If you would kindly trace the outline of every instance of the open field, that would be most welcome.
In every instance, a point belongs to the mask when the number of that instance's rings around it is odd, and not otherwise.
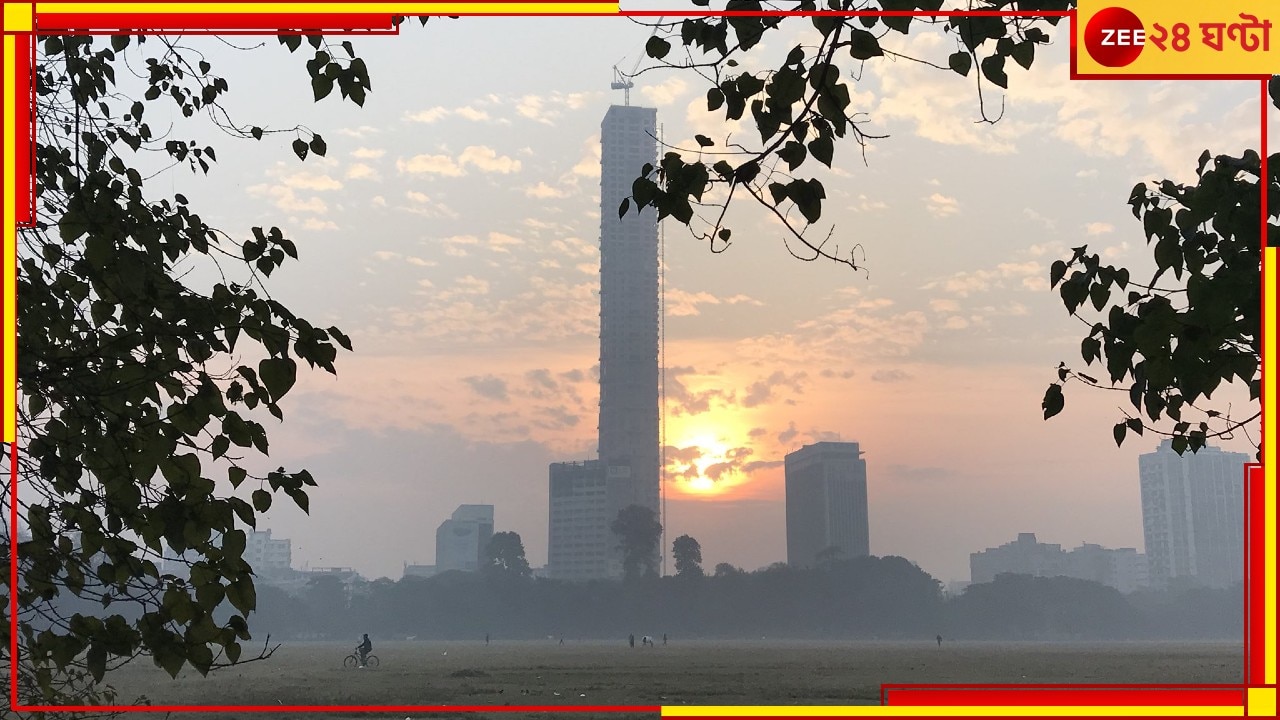
[[[108,681],[120,689],[122,702],[144,694],[153,704],[530,705],[754,705],[758,704],[823,705],[878,703],[881,683],[1236,683],[1242,680],[1241,646],[1227,643],[1055,643],[929,642],[674,641],[668,646],[628,648],[625,643],[550,641],[535,642],[389,642],[376,644],[380,668],[344,669],[341,662],[354,643],[287,643],[268,660],[218,672],[205,679],[188,672],[174,680],[145,661],[109,674]],[[193,718],[233,718],[235,713],[189,715]],[[524,714],[494,713],[494,717],[513,718]]]

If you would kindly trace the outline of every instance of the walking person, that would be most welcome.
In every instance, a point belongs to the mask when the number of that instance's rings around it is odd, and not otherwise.
[[[629,647],[634,648],[635,644],[635,638],[634,634],[630,634],[629,637]]]

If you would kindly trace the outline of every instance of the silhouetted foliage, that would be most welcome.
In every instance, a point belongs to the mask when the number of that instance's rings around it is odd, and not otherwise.
[[[861,557],[812,568],[796,568],[780,563],[755,572],[728,571],[712,576],[641,578],[629,582],[601,581],[578,583],[537,578],[515,583],[495,583],[481,573],[453,571],[432,578],[369,582],[353,593],[349,608],[330,587],[323,596],[310,589],[297,599],[277,592],[262,594],[262,608],[255,621],[267,631],[286,637],[317,637],[317,627],[328,637],[353,639],[368,631],[374,638],[475,639],[487,633],[509,639],[568,638],[614,638],[671,633],[683,638],[908,639],[931,641],[938,632],[953,638],[1015,640],[1240,638],[1242,615],[1241,589],[1221,590],[1194,588],[1163,592],[1146,591],[1127,596],[1095,582],[1074,579],[1002,575],[991,583],[972,585],[960,596],[945,601],[936,580],[902,557]],[[324,617],[311,603],[326,602],[334,614]]]
[[[677,576],[687,577],[698,576],[703,576],[704,572],[701,566],[702,558],[701,546],[696,539],[686,534],[679,537],[673,541],[672,552]]]
[[[486,563],[483,569],[492,575],[523,578],[531,576],[531,569],[525,555],[525,550],[520,535],[512,531],[506,531],[493,534],[485,550]]]
[[[628,579],[656,575],[659,561],[659,543],[661,539],[662,528],[653,509],[638,505],[631,505],[621,509],[609,528],[618,540],[618,547],[621,552],[624,577]]]

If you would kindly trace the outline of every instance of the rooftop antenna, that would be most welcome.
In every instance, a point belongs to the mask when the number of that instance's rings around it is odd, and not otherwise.
[[[613,67],[614,79],[610,84],[610,88],[614,90],[624,90],[624,105],[630,106],[630,89],[634,87],[634,83],[631,79],[635,76],[641,62],[647,55],[642,51],[638,56],[636,61],[630,73],[623,73],[616,63]],[[663,18],[660,17],[657,23],[654,24],[653,29],[649,37],[651,39],[657,32],[662,23]]]

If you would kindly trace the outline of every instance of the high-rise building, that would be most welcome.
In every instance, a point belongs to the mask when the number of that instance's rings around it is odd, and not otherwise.
[[[644,165],[657,163],[656,109],[616,105],[609,108],[602,123],[601,142],[600,238],[601,256],[600,299],[600,397],[597,460],[580,463],[555,463],[550,466],[549,529],[547,575],[571,580],[616,577],[621,574],[620,551],[609,526],[623,508],[635,504],[650,508],[661,521],[660,491],[659,312],[659,243],[656,210],[631,211],[619,219],[618,209],[623,199],[631,196],[633,181],[642,174]]]
[[[869,554],[868,501],[866,466],[857,442],[818,442],[786,455],[785,460],[787,562],[794,566],[812,566],[829,555],[832,559],[847,559]]]
[[[551,578],[582,580],[609,577],[615,574],[612,536],[609,527],[611,520],[607,515],[606,471],[599,460],[550,464],[548,548],[547,572]]]
[[[656,109],[616,105],[609,107],[602,124],[601,186],[600,373],[599,456],[606,469],[608,518],[612,519],[625,506],[637,504],[650,508],[660,516],[659,363],[659,248],[656,212],[650,207],[637,214],[634,210],[619,218],[620,202],[631,195],[633,181],[640,176],[644,165],[657,163]]]
[[[450,519],[441,523],[436,532],[436,573],[451,570],[475,571],[480,568],[484,560],[484,552],[493,534],[494,522],[494,505],[460,505],[453,513]]]
[[[1244,544],[1243,467],[1249,460],[1247,454],[1228,452],[1209,445],[1194,453],[1176,454],[1170,440],[1164,440],[1155,452],[1141,455],[1139,465],[1145,546],[1151,584],[1158,588],[1182,582],[1219,587],[1226,587],[1243,580]]]

